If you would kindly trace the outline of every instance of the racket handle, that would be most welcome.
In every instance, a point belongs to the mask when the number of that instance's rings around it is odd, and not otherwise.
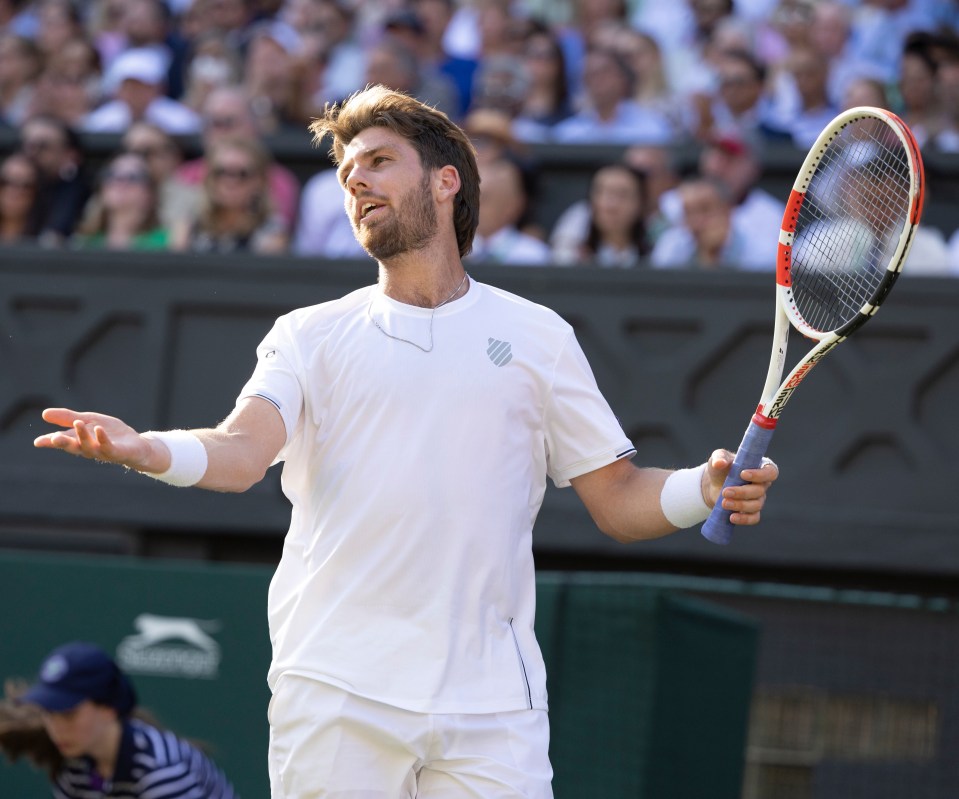
[[[746,469],[752,469],[760,467],[763,458],[769,446],[775,427],[762,426],[751,420],[722,488],[743,485],[746,481],[741,478],[741,472]],[[702,535],[711,542],[724,545],[730,542],[734,527],[730,520],[731,512],[722,508],[722,491],[719,498],[701,530]]]

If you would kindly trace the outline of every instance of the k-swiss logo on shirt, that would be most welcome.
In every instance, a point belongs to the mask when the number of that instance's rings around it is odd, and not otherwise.
[[[488,342],[487,354],[493,364],[499,367],[504,366],[512,360],[511,346],[509,342],[500,341],[489,337]]]

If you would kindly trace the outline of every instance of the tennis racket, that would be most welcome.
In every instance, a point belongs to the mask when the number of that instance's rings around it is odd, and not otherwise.
[[[776,312],[771,357],[762,395],[723,487],[742,485],[741,471],[760,467],[785,404],[813,367],[875,314],[900,274],[921,215],[925,180],[919,147],[907,126],[895,115],[881,108],[859,107],[842,112],[823,130],[806,157],[789,197],[781,228],[776,267]],[[702,527],[703,536],[717,545],[730,542],[734,525],[719,501]],[[781,382],[790,327],[816,343]]]

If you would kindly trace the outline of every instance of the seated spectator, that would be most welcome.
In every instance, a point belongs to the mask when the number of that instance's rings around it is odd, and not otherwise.
[[[167,65],[164,80],[165,89],[168,96],[178,100],[184,93],[184,70],[186,57],[189,46],[184,38],[171,23],[171,11],[166,0],[125,0],[120,18],[120,29],[124,38],[124,49],[150,49],[162,56]]]
[[[173,249],[196,252],[221,253],[248,252],[274,254],[287,251],[289,229],[283,217],[274,210],[267,191],[270,156],[257,139],[237,137],[216,141],[208,151],[200,210],[197,219],[179,219],[171,237]]]
[[[397,37],[391,35],[369,48],[366,53],[366,70],[365,83],[370,84],[381,84],[410,95],[448,114],[455,114],[457,107],[455,88],[444,78],[437,75],[435,80],[427,81],[423,69],[414,50]]]
[[[889,100],[885,85],[879,81],[873,78],[859,76],[851,78],[845,87],[840,106],[843,111],[852,108],[862,106],[869,106],[883,108],[889,108]]]
[[[226,138],[238,137],[259,139],[261,135],[256,119],[252,113],[247,92],[243,86],[221,86],[210,92],[202,111],[202,142],[205,155],[217,143]],[[291,171],[282,165],[271,161],[269,167],[268,191],[272,206],[283,216],[287,230],[292,230],[296,221],[300,189],[299,181]],[[208,159],[202,157],[184,163],[176,170],[175,179],[185,185],[199,186],[205,181]]]
[[[727,187],[716,180],[699,177],[684,180],[677,189],[682,209],[683,222],[665,231],[655,245],[651,257],[652,265],[658,268],[692,268],[713,269],[722,267],[743,268],[743,257],[747,250],[747,234],[737,230],[732,221],[733,204]]]
[[[383,22],[383,41],[367,51],[367,83],[378,83],[396,88],[396,78],[391,84],[384,71],[394,65],[407,75],[406,81],[411,88],[401,90],[442,111],[455,120],[461,117],[459,91],[451,78],[425,59],[426,30],[420,18],[412,11],[400,11],[388,15]],[[381,49],[381,45],[400,44],[398,49]]]
[[[300,118],[300,99],[298,95],[297,62],[302,44],[299,36],[292,27],[282,22],[273,20],[260,22],[251,27],[245,51],[244,74],[243,82],[249,98],[250,107],[257,120],[257,127],[260,132],[267,135],[294,128],[300,131],[307,120]]]
[[[100,176],[97,189],[87,204],[83,217],[71,241],[72,245],[79,249],[141,250],[167,249],[169,232],[159,223],[157,187],[148,169],[146,161],[138,155],[126,153],[113,158]]]
[[[921,148],[935,139],[945,127],[946,121],[945,115],[936,92],[938,75],[938,65],[929,47],[920,40],[907,43],[900,62],[898,88],[901,101],[900,116],[910,128]]]
[[[98,51],[84,37],[70,40],[48,60],[38,82],[32,113],[41,113],[56,116],[72,127],[78,127],[100,103],[102,87],[102,69]]]
[[[716,137],[730,137],[742,140],[751,139],[755,141],[765,138],[783,138],[782,134],[775,131],[771,125],[772,99],[766,91],[766,71],[763,65],[747,51],[731,50],[718,56],[716,65],[717,89],[711,100],[709,108],[709,119],[698,126],[705,138]]]
[[[158,192],[158,210],[161,226],[169,230],[178,218],[195,214],[198,208],[201,194],[199,186],[187,185],[175,180],[174,175],[182,160],[182,151],[174,138],[160,128],[148,122],[139,122],[133,124],[122,137],[123,150],[143,158]]]
[[[554,127],[554,140],[563,143],[609,143],[613,144],[666,143],[674,134],[669,121],[659,112],[642,107],[632,98],[635,90],[635,80],[630,67],[621,56],[610,50],[592,49],[587,53],[584,72],[585,108]]]
[[[424,27],[424,36],[421,47],[420,56],[421,62],[428,68],[433,68],[450,79],[457,89],[459,104],[457,117],[462,118],[473,105],[473,88],[478,62],[474,57],[451,53],[446,45],[446,38],[457,4],[454,0],[411,0],[411,7]]]
[[[514,136],[515,129],[509,116],[504,112],[491,108],[479,108],[470,112],[463,121],[462,126],[464,131],[469,137],[474,146],[478,163],[496,160],[503,157],[525,157],[527,148]]]
[[[792,51],[786,63],[788,77],[793,82],[798,98],[798,107],[788,120],[779,119],[783,132],[789,135],[795,147],[801,150],[808,150],[825,127],[838,113],[837,107],[833,105],[828,94],[829,66],[816,51],[809,47],[798,47]]]
[[[518,161],[507,157],[479,164],[480,184],[480,205],[477,231],[468,260],[473,264],[545,265],[551,262],[551,253],[547,244],[541,240],[521,231],[531,196],[530,178]]]
[[[645,226],[645,207],[647,200],[646,179],[643,174],[624,163],[618,163],[601,168],[593,177],[585,213],[574,217],[564,215],[564,223],[555,227],[550,241],[554,262],[559,265],[578,265],[623,268],[636,267],[652,250]]]
[[[326,46],[326,65],[323,83],[311,101],[314,106],[322,108],[326,102],[334,102],[342,100],[363,87],[362,80],[365,73],[366,57],[362,44],[357,40],[354,23],[356,13],[353,4],[340,0],[315,0],[317,7],[312,13],[316,23],[322,30]]]
[[[22,151],[39,166],[41,177],[38,205],[39,225],[38,239],[45,246],[59,246],[72,234],[90,193],[89,184],[82,170],[83,156],[80,140],[74,129],[57,117],[46,115],[39,115],[26,121],[20,130]]]
[[[31,40],[0,29],[0,123],[13,127],[19,126],[27,117],[33,106],[33,98],[41,66],[39,51]]]
[[[85,132],[123,132],[134,122],[143,120],[152,122],[171,134],[191,134],[199,132],[201,126],[199,116],[185,105],[166,96],[165,87],[167,64],[164,58],[152,48],[126,50],[119,55],[110,66],[104,79],[105,91],[112,99],[89,114],[80,126]]]
[[[85,37],[80,4],[69,0],[41,0],[35,4],[37,13],[37,27],[35,40],[43,61],[47,61],[60,51],[67,42],[73,39]]]
[[[38,167],[27,156],[20,152],[14,152],[0,163],[0,243],[7,245],[31,243],[39,231],[37,201],[39,188],[40,174]]]
[[[553,126],[572,115],[573,109],[564,54],[559,38],[545,25],[531,27],[524,44],[523,61],[529,81],[529,88],[512,125],[518,138],[530,142],[547,141],[551,138]]]
[[[213,89],[225,86],[239,84],[242,77],[242,60],[237,52],[216,32],[210,32],[197,37],[193,42],[190,55],[185,68],[185,88],[182,102],[198,113],[202,113],[207,97]]]
[[[778,200],[758,185],[762,172],[762,164],[756,147],[749,140],[728,136],[720,136],[709,141],[702,149],[699,158],[699,173],[704,177],[719,181],[728,188],[733,204],[733,221],[737,229],[748,235],[748,252],[743,255],[744,263],[762,269],[774,269],[778,245],[780,228],[785,210],[785,200]]]

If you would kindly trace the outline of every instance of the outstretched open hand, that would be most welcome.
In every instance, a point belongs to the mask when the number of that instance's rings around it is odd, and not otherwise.
[[[48,408],[42,414],[43,420],[67,429],[50,433],[37,437],[34,442],[34,447],[57,449],[80,457],[122,465],[146,471],[154,451],[151,444],[130,426],[115,417],[93,412],[79,412],[64,408]]]

